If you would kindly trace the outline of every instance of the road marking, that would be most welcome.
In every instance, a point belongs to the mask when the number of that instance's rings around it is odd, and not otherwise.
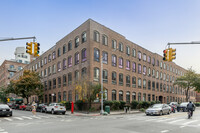
[[[176,119],[177,118],[168,118],[170,119],[166,119],[155,121],[158,122],[163,122]]]
[[[180,126],[180,128],[186,127],[184,126]]]
[[[39,117],[48,118],[50,117],[39,115],[38,114]]]
[[[10,121],[14,121],[12,119],[8,118],[4,118],[4,119]]]
[[[41,119],[41,118],[36,116],[32,116],[32,117],[37,119]]]
[[[192,120],[194,121],[190,121],[182,124],[183,125],[187,125],[194,122],[197,122],[199,120]]]
[[[21,117],[26,118],[30,120],[31,119],[33,119],[31,117],[23,116]]]
[[[181,121],[186,120],[184,119],[178,119],[180,120],[176,120],[169,122],[168,123],[170,124]]]
[[[19,120],[25,120],[23,118],[17,117],[12,117]]]
[[[168,130],[165,130],[161,131],[161,133],[165,133],[170,131]]]
[[[5,129],[0,129],[0,133],[1,132],[5,131]]]

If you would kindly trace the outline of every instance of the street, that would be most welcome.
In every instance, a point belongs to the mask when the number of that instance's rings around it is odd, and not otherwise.
[[[170,115],[156,116],[147,116],[143,113],[122,115],[95,116],[77,116],[69,114],[63,115],[55,115],[42,113],[38,113],[34,117],[31,112],[27,111],[13,110],[13,117],[0,117],[0,133],[56,133],[62,133],[66,132],[71,133],[103,133],[107,132],[124,133],[168,133],[166,132],[175,133],[198,133],[200,129],[200,109],[197,108],[192,119],[187,119],[187,113],[183,112],[171,113]]]

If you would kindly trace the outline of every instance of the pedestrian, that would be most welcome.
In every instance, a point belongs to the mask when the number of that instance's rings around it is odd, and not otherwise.
[[[36,115],[36,109],[35,105],[33,106],[32,107],[32,114],[35,115]]]

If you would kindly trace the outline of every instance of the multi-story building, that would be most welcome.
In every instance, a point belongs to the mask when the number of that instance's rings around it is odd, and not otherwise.
[[[10,83],[10,79],[14,76],[14,74],[23,69],[23,68],[26,64],[21,63],[17,62],[14,60],[5,60],[0,67],[0,88],[5,87]]]
[[[181,87],[172,85],[177,77],[184,75],[186,70],[172,62],[164,62],[162,56],[152,52],[128,40],[123,36],[116,32],[90,19],[89,19],[69,34],[56,43],[56,45],[51,48],[24,68],[27,69],[38,72],[42,78],[42,82],[44,83],[44,102],[58,102],[64,100],[74,101],[78,99],[75,95],[74,91],[74,87],[72,83],[76,80],[80,80],[83,75],[87,75],[90,81],[97,83],[103,80],[103,85],[105,88],[106,100],[122,100],[130,103],[132,100],[143,101],[153,101],[158,100],[167,103],[171,101],[175,101],[180,102],[185,101],[185,92]],[[190,99],[195,101],[195,92],[191,91]],[[101,77],[101,72],[103,72],[103,77]],[[101,63],[102,62],[103,66],[101,69]]]
[[[17,47],[15,51],[15,60],[20,63],[29,64],[31,59],[29,54],[26,53],[26,51],[25,47]]]

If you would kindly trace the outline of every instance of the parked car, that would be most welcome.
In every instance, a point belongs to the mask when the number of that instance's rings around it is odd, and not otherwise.
[[[186,112],[187,110],[187,106],[189,102],[185,102],[181,103],[177,108],[178,113],[180,111]],[[196,106],[194,105],[193,111],[195,111]]]
[[[20,104],[14,104],[13,110],[14,109],[19,109]]]
[[[64,115],[66,111],[66,109],[64,105],[59,103],[50,103],[49,106],[46,106],[45,109],[46,114],[47,112],[51,112],[53,114],[58,113],[62,113]]]
[[[170,114],[171,112],[171,107],[166,104],[155,104],[151,106],[145,111],[146,115],[157,115]]]
[[[24,103],[20,105],[19,108],[21,110],[25,110],[27,105],[25,105]]]
[[[0,104],[0,115],[3,116],[9,116],[7,115],[12,116],[12,110],[8,105],[4,104]]]
[[[39,104],[36,109],[37,112],[45,112],[45,109],[47,105],[46,103],[41,103],[43,104]]]
[[[32,111],[32,105],[30,104],[28,104],[25,109],[27,111]]]

